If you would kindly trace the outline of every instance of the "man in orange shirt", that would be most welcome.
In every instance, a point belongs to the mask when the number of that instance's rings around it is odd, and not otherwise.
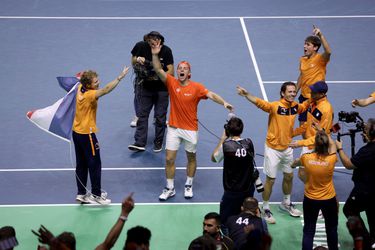
[[[293,161],[293,149],[288,146],[292,139],[294,123],[296,115],[306,110],[309,105],[309,101],[305,101],[303,104],[299,104],[294,101],[296,94],[296,85],[292,82],[284,82],[280,89],[280,100],[272,102],[268,102],[256,97],[240,86],[237,87],[238,94],[242,96],[262,110],[269,113],[268,130],[265,144],[263,172],[266,174],[266,180],[264,184],[264,190],[262,194],[264,218],[268,223],[272,224],[276,223],[272,213],[270,210],[269,201],[276,178],[278,170],[282,170],[283,174],[282,190],[284,195],[283,201],[278,208],[287,212],[294,217],[300,217],[302,212],[296,209],[290,198],[293,184],[293,170],[290,168]]]
[[[201,84],[190,80],[191,74],[191,68],[189,63],[185,61],[180,62],[177,67],[177,79],[167,73],[162,69],[158,55],[162,46],[159,41],[154,41],[151,47],[153,68],[161,80],[167,87],[170,97],[170,114],[168,122],[169,124],[166,139],[166,172],[167,184],[159,198],[160,200],[164,201],[175,195],[174,181],[175,173],[175,161],[180,144],[184,143],[188,162],[187,165],[187,179],[185,184],[184,197],[188,199],[193,197],[192,185],[194,176],[196,171],[196,149],[198,137],[198,127],[197,108],[200,100],[209,98],[215,102],[222,105],[230,111],[234,108],[220,96],[208,90]]]
[[[318,81],[325,81],[326,75],[326,67],[330,59],[331,53],[331,49],[326,39],[319,28],[313,26],[313,36],[309,36],[305,39],[304,48],[304,55],[300,59],[300,74],[298,78],[297,85],[297,94],[301,88],[301,94],[298,99],[300,103],[310,98],[311,96],[311,92],[309,86],[313,84]],[[306,122],[307,118],[307,113],[305,112],[301,114],[300,113],[299,118],[300,124]],[[321,55],[318,51],[321,45],[323,45],[324,51]]]
[[[96,122],[96,116],[98,103],[98,99],[112,91],[126,75],[128,73],[129,67],[125,67],[118,77],[109,83],[104,88],[99,88],[100,81],[96,72],[89,70],[82,73],[80,80],[80,84],[77,91],[76,102],[76,110],[73,125],[73,140],[75,148],[76,162],[76,179],[78,191],[76,198],[77,201],[84,203],[91,203],[104,205],[108,204],[112,201],[101,194],[101,163],[99,143],[96,136],[97,129]],[[90,174],[90,180],[92,188],[91,193],[87,192],[86,184],[87,185],[88,174]]]

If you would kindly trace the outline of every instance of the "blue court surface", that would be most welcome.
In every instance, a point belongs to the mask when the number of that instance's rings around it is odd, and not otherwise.
[[[268,115],[236,94],[236,86],[241,85],[258,97],[272,101],[278,99],[280,86],[283,81],[297,81],[299,58],[303,53],[304,38],[311,34],[313,24],[319,27],[327,38],[332,50],[331,60],[327,68],[328,98],[335,110],[335,123],[338,111],[358,111],[364,120],[375,116],[374,106],[353,109],[350,104],[352,99],[366,97],[375,90],[375,67],[373,43],[375,39],[375,4],[369,0],[356,3],[349,1],[317,1],[313,2],[289,1],[177,1],[109,1],[13,1],[7,0],[0,3],[0,80],[2,88],[0,94],[2,120],[0,124],[0,206],[35,204],[73,204],[76,191],[74,167],[74,148],[67,143],[42,131],[27,120],[25,115],[27,111],[48,106],[64,95],[64,91],[57,85],[56,76],[70,76],[83,69],[92,69],[98,71],[103,85],[116,77],[124,65],[130,65],[131,49],[148,31],[157,30],[165,37],[166,43],[173,51],[175,62],[186,60],[192,64],[192,80],[203,83],[210,90],[217,93],[234,105],[236,115],[243,119],[245,126],[243,137],[250,137],[254,143],[257,155],[256,162],[261,169]],[[132,191],[136,192],[136,203],[159,203],[158,196],[165,184],[164,170],[165,152],[156,154],[152,152],[153,128],[150,116],[149,131],[149,146],[144,153],[133,153],[126,148],[133,142],[134,130],[129,124],[133,116],[133,74],[129,73],[117,88],[110,94],[100,99],[97,120],[103,170],[102,185],[114,203],[120,203],[124,195]],[[227,117],[227,110],[211,101],[202,101],[199,106],[200,131],[197,156],[198,169],[194,183],[194,199],[186,201],[181,194],[186,176],[185,170],[186,156],[182,149],[177,155],[176,187],[178,195],[172,199],[170,203],[219,203],[223,191],[221,182],[222,174],[221,165],[210,162],[210,155],[217,143]],[[350,171],[346,171],[338,161],[334,178],[339,201],[344,202],[352,187]],[[292,201],[301,202],[303,197],[303,184],[295,177]],[[279,202],[282,196],[281,188],[281,178],[277,178],[271,202]],[[344,150],[350,154],[350,139],[344,136]],[[356,150],[363,145],[359,132],[356,136]],[[355,124],[341,124],[344,133]],[[297,148],[295,157],[301,152]]]

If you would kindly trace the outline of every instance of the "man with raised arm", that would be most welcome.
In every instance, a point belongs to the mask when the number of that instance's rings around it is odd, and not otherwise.
[[[177,67],[177,79],[163,70],[158,55],[162,47],[159,41],[154,41],[151,45],[153,68],[163,83],[164,82],[168,90],[170,97],[170,113],[168,121],[169,122],[166,139],[166,174],[167,184],[159,198],[160,200],[164,201],[175,195],[174,181],[175,173],[175,161],[180,144],[184,143],[188,162],[187,165],[187,177],[184,192],[184,197],[188,199],[193,197],[193,192],[192,187],[197,165],[196,160],[196,152],[198,137],[198,125],[197,110],[200,100],[208,98],[221,105],[222,105],[230,111],[234,108],[220,96],[209,90],[200,83],[190,80],[191,74],[191,65],[186,61],[180,62]]]

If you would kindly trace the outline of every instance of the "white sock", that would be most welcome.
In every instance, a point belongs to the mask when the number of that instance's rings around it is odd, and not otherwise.
[[[174,187],[174,179],[167,179],[167,188],[169,189],[173,189]]]
[[[264,211],[266,209],[270,210],[269,203],[269,201],[263,201],[263,207],[262,205]]]
[[[185,185],[187,185],[192,186],[193,180],[194,177],[187,177]]]
[[[284,195],[284,199],[283,200],[284,204],[285,204],[289,205],[291,202],[290,197],[291,197],[290,193],[289,195]]]

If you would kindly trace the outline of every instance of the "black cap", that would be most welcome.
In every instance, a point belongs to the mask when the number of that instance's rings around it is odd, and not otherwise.
[[[159,32],[155,31],[151,31],[151,32],[147,34],[147,37],[156,37],[160,39],[162,44],[163,42],[164,44],[164,38]]]
[[[325,81],[319,81],[310,86],[309,87],[311,90],[311,92],[318,93],[327,93],[328,89],[328,87]]]

